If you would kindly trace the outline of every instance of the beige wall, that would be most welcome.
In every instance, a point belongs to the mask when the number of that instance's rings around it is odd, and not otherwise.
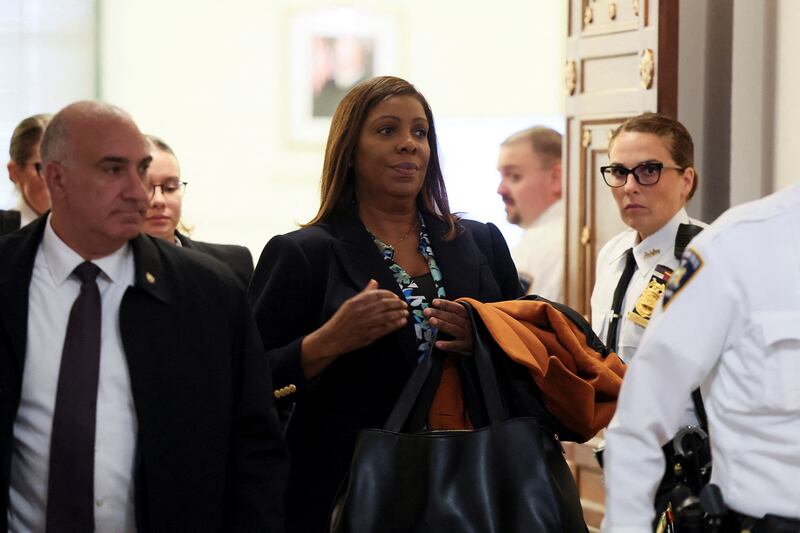
[[[800,36],[797,31],[800,24],[800,3],[793,0],[765,0],[761,2],[736,2],[734,10],[731,129],[731,205],[741,203],[800,182],[800,174],[797,169],[797,155],[800,151],[800,134],[797,129],[800,122],[800,107],[797,103],[800,92]]]
[[[184,203],[185,219],[196,226],[195,237],[202,240],[243,243],[257,255],[270,236],[291,230],[316,212],[324,141],[302,145],[289,141],[287,129],[288,26],[292,16],[307,8],[335,5],[331,2],[286,0],[231,0],[225,4],[204,0],[136,0],[102,0],[101,67],[102,97],[129,110],[145,132],[157,134],[172,144],[179,157],[184,176],[190,183]],[[399,64],[396,74],[413,81],[428,98],[437,117],[555,114],[563,112],[562,82],[565,6],[551,0],[509,0],[466,11],[464,2],[411,0],[401,3],[385,0],[350,2],[389,15],[399,28]]]
[[[751,201],[800,181],[796,162],[800,147],[800,137],[797,126],[800,122],[800,108],[797,104],[797,96],[800,92],[800,35],[797,31],[800,20],[800,3],[795,0],[768,0],[729,3],[725,0],[709,0],[705,2],[681,1],[679,101],[679,117],[693,133],[703,192],[693,206],[706,208],[701,212],[693,213],[710,222],[725,207]],[[732,11],[731,33],[717,32],[716,37],[727,39],[725,43],[713,40],[721,22],[716,9]]]

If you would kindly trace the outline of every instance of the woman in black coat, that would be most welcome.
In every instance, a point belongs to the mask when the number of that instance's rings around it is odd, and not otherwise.
[[[433,115],[425,98],[408,82],[394,77],[378,77],[359,84],[344,97],[333,116],[324,162],[319,213],[303,229],[271,239],[263,251],[250,286],[250,298],[271,364],[278,407],[289,416],[286,432],[291,464],[287,500],[287,531],[311,533],[324,531],[336,491],[349,466],[357,432],[366,427],[382,427],[414,366],[426,356],[435,329],[439,330],[438,348],[468,354],[472,344],[466,310],[452,300],[466,296],[489,302],[520,297],[521,287],[506,244],[496,226],[459,219],[450,212],[438,157]]]

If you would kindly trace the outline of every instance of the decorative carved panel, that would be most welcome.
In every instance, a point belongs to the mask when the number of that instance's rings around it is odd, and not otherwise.
[[[605,35],[620,32],[638,30],[640,23],[640,14],[646,13],[650,0],[642,0],[645,10],[630,0],[583,0],[581,8],[582,18],[582,36],[588,36]]]
[[[612,195],[599,173],[599,167],[608,162],[608,142],[612,131],[626,118],[647,111],[660,111],[674,116],[677,109],[677,33],[678,0],[569,0],[566,54],[568,64],[575,62],[576,91],[567,93],[565,108],[567,121],[564,152],[566,217],[566,266],[564,292],[567,304],[589,318],[591,293],[594,282],[596,255],[608,239],[625,228]],[[597,531],[604,512],[604,498],[601,473],[589,446],[566,443],[568,458],[577,482],[589,531]]]

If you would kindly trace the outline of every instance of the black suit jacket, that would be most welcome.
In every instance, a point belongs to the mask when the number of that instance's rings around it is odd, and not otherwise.
[[[403,297],[393,275],[355,212],[351,211],[334,217],[330,223],[317,225],[271,239],[263,251],[251,283],[249,295],[270,360],[276,389],[286,395],[278,401],[279,408],[285,412],[295,403],[294,411],[285,431],[290,453],[290,472],[287,496],[287,530],[308,533],[323,532],[335,491],[348,468],[358,430],[368,427],[382,427],[417,361],[417,345],[412,323],[366,347],[340,357],[313,381],[307,382],[300,366],[300,346],[303,338],[326,322],[345,301],[364,288],[370,279],[377,280],[381,288],[388,289]],[[450,242],[442,240],[445,224],[430,216],[424,218],[448,300],[468,296],[484,301],[512,299],[522,295],[517,274],[505,242],[496,226],[463,220],[463,232]]]
[[[219,260],[229,267],[241,283],[243,288],[247,289],[254,270],[252,256],[249,250],[245,246],[222,244],[215,244],[192,240],[188,237],[176,231],[176,237],[184,248],[193,249],[211,256]]]
[[[17,231],[21,226],[21,219],[20,212],[15,210],[0,210],[0,236]]]
[[[135,473],[135,505],[139,532],[281,531],[283,487],[287,470],[285,448],[271,397],[271,374],[243,292],[228,270],[203,254],[179,249],[164,241],[141,235],[131,241],[136,268],[135,285],[128,288],[119,307],[121,336],[129,370],[138,426]],[[29,287],[35,257],[47,219],[43,217],[14,234],[0,238],[0,399],[0,530],[6,530],[10,465],[13,442],[12,432],[20,397],[25,362]]]

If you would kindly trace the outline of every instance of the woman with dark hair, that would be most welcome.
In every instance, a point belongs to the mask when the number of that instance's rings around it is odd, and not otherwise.
[[[12,135],[9,149],[10,159],[7,165],[9,176],[19,194],[19,201],[16,209],[6,211],[0,210],[0,235],[14,231],[28,224],[50,209],[50,198],[48,189],[40,172],[41,162],[39,147],[45,129],[50,120],[51,116],[46,114],[40,114],[26,118],[18,124]]]
[[[369,427],[382,427],[413,369],[428,353],[435,329],[439,331],[437,347],[451,352],[470,353],[472,342],[465,308],[451,300],[469,296],[485,302],[521,297],[521,288],[505,242],[496,226],[460,219],[450,212],[438,155],[434,119],[426,99],[410,83],[395,77],[377,77],[358,84],[342,100],[334,113],[326,149],[321,184],[321,205],[316,216],[300,230],[271,239],[261,255],[250,288],[250,298],[272,368],[278,406],[284,414],[292,411],[285,430],[291,461],[287,498],[287,530],[306,533],[324,531],[337,487],[348,470],[358,430]]]

